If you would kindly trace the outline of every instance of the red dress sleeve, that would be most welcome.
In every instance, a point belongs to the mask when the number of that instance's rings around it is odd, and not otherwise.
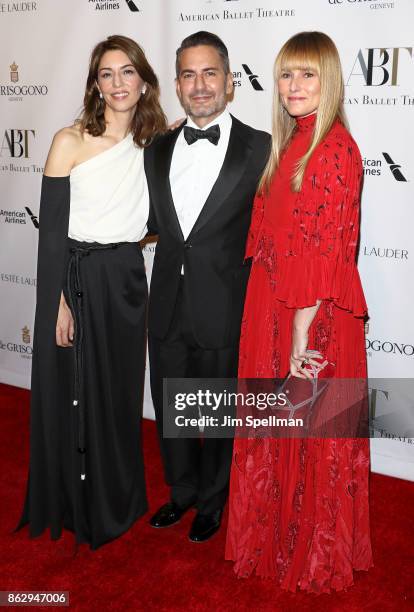
[[[260,194],[256,194],[253,205],[251,221],[250,225],[246,244],[245,259],[255,256],[257,249],[257,245],[262,224],[264,213],[264,197]]]
[[[279,282],[276,287],[276,298],[285,302],[288,307],[301,308],[315,305],[317,300],[332,300],[339,307],[351,312],[357,317],[366,316],[367,308],[356,264],[357,247],[359,238],[360,194],[363,171],[361,158],[357,145],[343,127],[339,125],[339,133],[331,133],[317,149],[308,164],[301,190],[298,195],[293,213],[293,229],[289,239],[290,249],[285,254],[283,264],[279,268]]]

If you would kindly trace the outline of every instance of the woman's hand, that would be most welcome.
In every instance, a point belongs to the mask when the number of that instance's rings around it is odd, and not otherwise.
[[[315,306],[297,309],[293,321],[292,344],[290,359],[290,374],[295,377],[312,379],[313,375],[310,369],[306,368],[308,364],[320,369],[322,363],[316,359],[323,359],[323,356],[318,351],[308,350],[308,331],[312,322],[315,317],[321,302],[318,300]]]
[[[72,346],[74,335],[74,322],[73,317],[62,292],[61,295],[58,314],[56,328],[56,345],[62,347],[68,347]]]
[[[311,370],[306,367],[307,363],[320,369],[321,362],[317,360],[323,359],[322,354],[317,351],[307,349],[308,339],[308,333],[301,330],[294,329],[292,339],[292,347],[290,359],[290,374],[295,377],[312,379],[313,377]],[[301,367],[305,361],[305,367]]]

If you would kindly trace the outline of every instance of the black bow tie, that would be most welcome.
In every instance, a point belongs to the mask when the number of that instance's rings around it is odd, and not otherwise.
[[[220,128],[217,123],[206,130],[197,129],[189,126],[184,126],[184,135],[186,142],[190,145],[200,139],[208,139],[212,144],[217,145],[219,141],[220,137]]]

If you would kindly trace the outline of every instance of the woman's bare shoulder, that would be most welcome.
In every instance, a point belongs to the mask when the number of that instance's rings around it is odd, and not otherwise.
[[[50,148],[45,168],[45,174],[49,176],[65,176],[69,175],[71,170],[75,164],[76,159],[82,146],[84,141],[82,132],[78,124],[62,128],[55,134]]]

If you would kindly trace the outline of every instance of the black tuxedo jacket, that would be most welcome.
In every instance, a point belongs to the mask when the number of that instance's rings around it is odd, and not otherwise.
[[[270,152],[270,135],[246,125],[232,116],[232,125],[227,152],[220,173],[188,238],[184,240],[172,197],[169,175],[173,151],[178,136],[183,126],[160,137],[145,151],[145,167],[150,196],[149,234],[158,234],[159,238],[156,250],[151,281],[149,309],[149,333],[162,340],[167,335],[172,318],[183,264],[185,277],[184,288],[188,302],[193,332],[200,346],[209,349],[224,348],[238,343],[246,289],[250,266],[244,264],[245,245],[250,222],[253,201],[258,183]]]

